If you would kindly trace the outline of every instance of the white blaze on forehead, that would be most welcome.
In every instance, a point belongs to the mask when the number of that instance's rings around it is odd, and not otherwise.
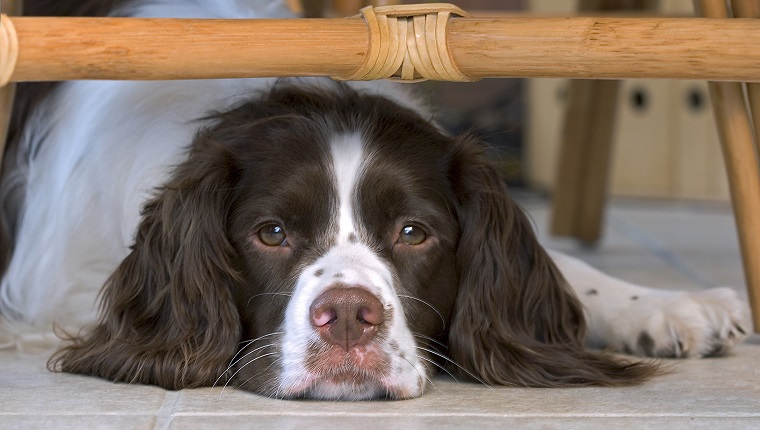
[[[356,234],[359,220],[354,217],[355,193],[371,154],[364,151],[360,133],[346,133],[333,136],[329,142],[333,173],[338,199],[338,212],[334,218],[339,227],[338,242],[312,263],[302,269],[285,312],[280,361],[282,367],[278,383],[280,392],[286,396],[305,396],[326,399],[368,399],[386,395],[403,398],[421,395],[425,386],[425,376],[428,372],[423,359],[418,358],[415,340],[408,327],[396,289],[393,267],[367,245],[350,239],[352,233]],[[313,369],[307,364],[311,357],[317,357],[320,352],[314,352],[314,347],[327,345],[313,326],[310,311],[311,306],[322,293],[340,284],[362,287],[377,297],[389,316],[383,324],[388,335],[376,337],[369,346],[380,353],[388,364],[382,371],[367,371],[374,379],[359,383],[334,383],[324,369]],[[356,370],[361,370],[362,363],[356,362]]]
[[[339,200],[339,211],[338,216],[339,234],[338,238],[339,242],[345,242],[355,230],[354,214],[352,202],[352,196],[360,176],[364,155],[361,135],[357,133],[345,134],[334,136],[330,143],[332,160]]]

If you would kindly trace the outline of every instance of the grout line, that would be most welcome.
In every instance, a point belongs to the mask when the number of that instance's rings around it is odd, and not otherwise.
[[[176,404],[178,403],[180,394],[178,391],[166,391],[161,406],[155,416],[156,419],[153,428],[155,430],[165,430],[169,428],[175,416],[174,412]]]
[[[641,412],[617,413],[477,413],[432,413],[406,412],[402,413],[376,412],[298,412],[262,411],[249,411],[234,412],[182,412],[174,414],[175,417],[218,416],[216,417],[237,416],[295,417],[356,418],[374,417],[379,418],[402,418],[417,417],[440,418],[702,418],[706,419],[745,418],[760,418],[760,412],[693,413]]]
[[[693,282],[702,287],[709,288],[715,286],[715,282],[711,279],[703,274],[676,254],[667,248],[664,243],[628,222],[620,217],[610,214],[609,217],[609,226],[619,233],[630,239],[645,250],[661,260],[669,266],[685,276]]]
[[[122,417],[154,417],[159,418],[153,428],[167,428],[175,417],[286,417],[305,418],[309,417],[320,418],[364,418],[368,417],[381,418],[406,418],[415,417],[438,418],[696,418],[705,419],[760,418],[760,412],[738,412],[734,411],[705,413],[695,412],[634,412],[606,413],[602,412],[576,413],[562,413],[524,412],[520,413],[498,412],[449,412],[423,412],[419,411],[397,412],[341,412],[291,411],[287,412],[275,411],[253,410],[255,411],[214,411],[192,412],[176,412],[166,417],[159,417],[159,413],[154,414],[146,413],[105,413],[94,411],[90,413],[68,413],[34,414],[35,417],[53,418],[58,417],[92,417],[99,416]],[[32,415],[28,413],[1,413],[2,417],[24,417]],[[163,422],[165,426],[158,425]]]

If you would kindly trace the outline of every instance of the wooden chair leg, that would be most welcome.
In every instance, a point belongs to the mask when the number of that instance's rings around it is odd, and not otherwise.
[[[294,13],[298,14],[302,14],[304,12],[304,8],[301,0],[286,0],[286,4],[289,9]]]
[[[754,133],[756,140],[760,141],[760,84],[755,83],[747,84],[747,93],[749,101],[749,105],[751,109],[752,116],[752,120],[754,127]]]
[[[754,133],[756,144],[760,144],[760,84],[756,83],[746,83],[748,100],[751,112],[751,116],[754,127]],[[731,4],[734,16],[738,18],[760,18],[760,3],[756,0],[732,0]]]
[[[596,243],[601,237],[606,202],[616,115],[617,97],[620,87],[620,81],[591,81],[577,80],[570,83],[558,168],[554,188],[551,221],[551,230],[554,235],[574,237],[589,245]],[[655,9],[657,0],[620,1],[616,0],[579,0],[578,9],[582,12],[634,9],[640,10]]]
[[[570,82],[568,93],[568,102],[563,132],[563,144],[560,151],[558,171],[553,194],[552,215],[552,234],[575,237],[588,244],[593,244],[600,238],[606,200],[608,179],[611,161],[612,140],[615,128],[617,98],[620,86],[620,81],[590,80],[575,80]]]
[[[400,4],[400,0],[331,0],[330,5],[330,11],[336,16],[349,16],[357,14],[362,7],[370,5],[375,6],[384,6]]]
[[[753,311],[753,319],[756,329],[760,329],[760,174],[750,122],[746,111],[741,84],[709,82],[710,92],[724,155],[741,249],[748,293]]]
[[[743,263],[755,330],[760,330],[760,171],[758,167],[758,157],[750,118],[746,109],[743,89],[741,83],[710,82],[709,86],[718,130],[724,155],[741,250]],[[696,9],[704,16],[714,18],[726,18],[728,14],[725,3],[708,0],[695,0]]]
[[[755,241],[747,246],[755,248],[749,252],[744,250],[745,245],[742,245],[744,254],[748,254],[744,259],[745,272],[747,279],[748,294],[753,310],[753,320],[756,331],[760,331],[760,276],[757,268],[749,269],[750,265],[760,265],[760,260],[757,259],[758,252],[756,247],[759,247],[757,232],[750,230],[746,241]],[[753,124],[756,151],[760,151],[760,84],[750,83],[745,85],[751,114],[750,118]],[[738,18],[760,18],[760,3],[755,0],[732,0],[731,4],[734,16]],[[755,211],[753,218],[752,213],[746,214],[752,219],[744,221],[760,225],[760,218]],[[747,227],[741,227],[739,231],[742,235],[742,228],[747,229]]]
[[[7,136],[9,127],[16,87],[16,83],[10,83],[0,88],[0,166],[2,166],[2,160],[4,153]],[[10,0],[0,0],[2,12],[11,15],[21,15],[22,9],[22,1]]]
[[[365,6],[365,2],[362,0],[331,0],[330,7],[330,11],[336,16],[349,16],[357,14],[360,9]]]
[[[2,164],[2,160],[5,148],[12,110],[16,86],[15,82],[0,88],[0,167]]]

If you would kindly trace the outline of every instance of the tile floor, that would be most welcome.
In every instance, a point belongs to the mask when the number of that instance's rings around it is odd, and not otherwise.
[[[673,372],[638,387],[621,388],[535,389],[489,388],[438,377],[433,388],[421,398],[403,401],[353,402],[277,401],[238,391],[202,389],[171,392],[153,387],[116,384],[92,378],[46,372],[46,353],[0,351],[0,428],[81,428],[180,429],[193,428],[303,428],[314,429],[361,428],[406,429],[493,428],[710,428],[731,429],[760,428],[760,336],[753,336],[726,358],[667,362]],[[547,245],[580,257],[618,277],[671,289],[699,289],[715,285],[731,285],[743,292],[743,281],[733,222],[729,205],[630,200],[614,200],[607,222],[604,241],[596,248],[581,248],[572,241],[549,238],[543,233],[548,223],[548,202],[534,195],[522,195],[521,200],[529,210]]]

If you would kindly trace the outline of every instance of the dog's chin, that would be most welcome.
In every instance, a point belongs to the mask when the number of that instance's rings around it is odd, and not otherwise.
[[[424,388],[419,384],[410,385],[404,378],[395,377],[389,372],[390,358],[381,349],[370,346],[350,348],[349,352],[338,346],[329,346],[311,355],[311,359],[307,360],[306,374],[297,382],[287,387],[282,387],[281,391],[285,398],[301,398],[325,400],[346,400],[351,401],[381,399],[405,399],[419,396]]]
[[[355,401],[384,399],[393,400],[399,400],[417,397],[421,394],[399,385],[390,384],[385,380],[369,380],[365,376],[356,382],[347,380],[340,382],[333,380],[314,380],[307,383],[308,387],[294,387],[290,393],[286,392],[284,398],[289,399],[305,399],[343,401]]]
[[[336,400],[347,401],[371,400],[390,397],[387,391],[379,382],[366,382],[357,384],[352,382],[341,382],[337,383],[323,380],[311,383],[309,387],[304,389],[295,389],[293,393],[285,398],[294,399]]]

